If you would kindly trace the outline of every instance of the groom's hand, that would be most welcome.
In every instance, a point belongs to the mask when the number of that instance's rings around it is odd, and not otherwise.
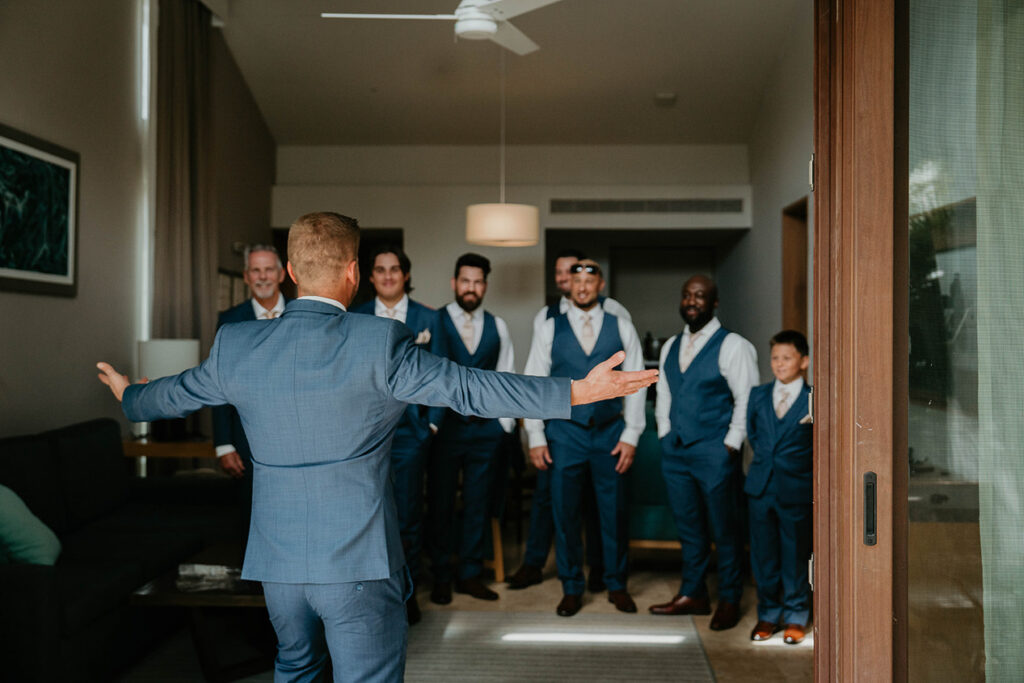
[[[127,376],[119,373],[109,364],[105,362],[99,362],[96,366],[100,371],[98,377],[101,382],[109,387],[117,400],[121,401],[124,390],[131,384]],[[149,380],[144,378],[140,383],[145,383]]]
[[[607,360],[594,367],[584,379],[573,382],[571,390],[571,405],[581,405],[632,394],[655,383],[658,378],[658,369],[635,371],[617,371],[613,370],[625,360],[625,351],[619,351]]]

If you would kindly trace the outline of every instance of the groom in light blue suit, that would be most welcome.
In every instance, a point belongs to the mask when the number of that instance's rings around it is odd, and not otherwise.
[[[231,404],[237,408],[252,447],[254,476],[253,515],[242,577],[263,582],[267,606],[279,640],[275,681],[320,681],[330,656],[336,681],[400,681],[403,677],[407,628],[404,605],[409,587],[389,473],[389,451],[395,428],[407,403],[450,407],[460,412],[486,417],[568,418],[571,405],[588,403],[634,392],[656,381],[657,372],[613,372],[623,358],[618,353],[581,380],[529,377],[464,368],[417,347],[407,326],[382,318],[348,314],[345,309],[358,288],[358,226],[355,220],[333,213],[315,213],[299,218],[288,233],[288,272],[297,284],[299,298],[289,303],[283,316],[270,322],[229,324],[221,328],[208,358],[196,368],[147,384],[131,384],[106,363],[99,363],[100,378],[123,403],[123,411],[133,422],[183,416],[205,405]]]

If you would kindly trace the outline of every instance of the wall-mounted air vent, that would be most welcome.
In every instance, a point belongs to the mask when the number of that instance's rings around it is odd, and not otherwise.
[[[629,199],[551,199],[550,204],[550,214],[601,213],[621,214],[662,213],[741,213],[743,209],[743,198],[709,199],[692,198],[694,199],[649,199],[645,200]]]

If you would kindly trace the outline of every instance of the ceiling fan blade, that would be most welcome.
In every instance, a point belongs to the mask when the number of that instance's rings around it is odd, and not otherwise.
[[[411,14],[390,14],[340,13],[322,12],[320,18],[360,19],[406,19],[429,20],[454,20],[458,18],[453,14],[431,14],[427,15]]]
[[[539,49],[539,46],[517,28],[507,21],[502,21],[498,23],[497,32],[489,39],[499,45],[519,55],[526,55]]]
[[[502,20],[507,20],[542,7],[558,2],[560,0],[492,0],[482,3],[475,8]]]

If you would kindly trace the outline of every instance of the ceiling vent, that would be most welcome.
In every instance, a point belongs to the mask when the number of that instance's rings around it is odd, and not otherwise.
[[[743,213],[743,198],[719,198],[713,199],[691,198],[688,199],[571,199],[551,199],[550,204],[550,214],[578,214],[582,213],[597,214],[652,214],[671,213],[730,214]]]

